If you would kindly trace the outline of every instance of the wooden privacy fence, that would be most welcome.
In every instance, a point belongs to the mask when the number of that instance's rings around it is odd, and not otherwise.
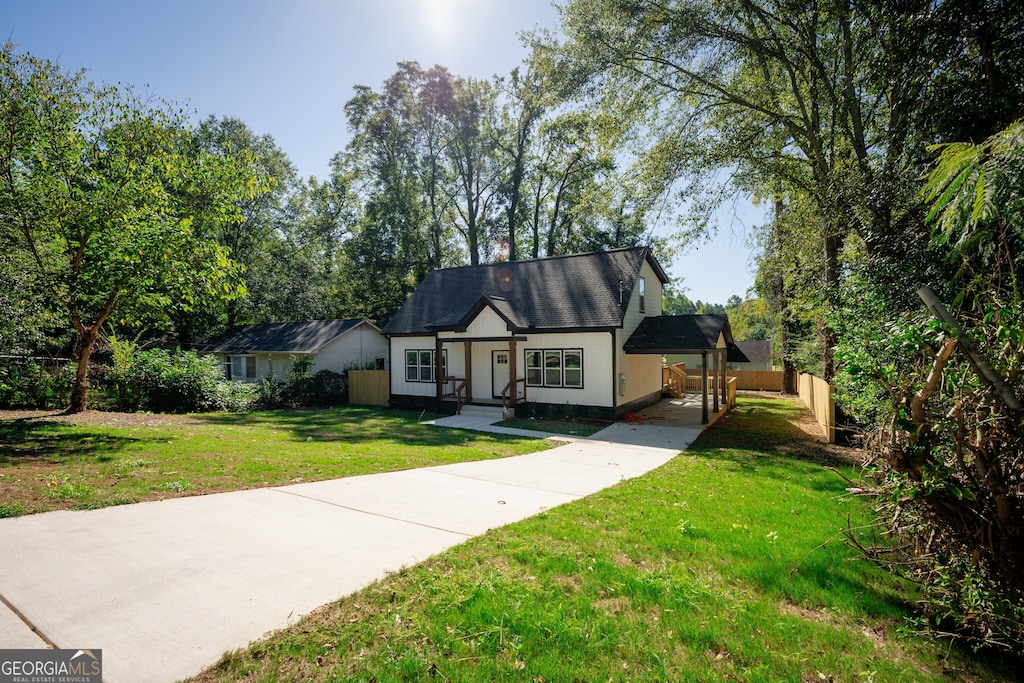
[[[831,385],[818,377],[808,374],[800,374],[798,381],[798,395],[802,402],[809,408],[819,424],[823,429],[829,443],[836,443],[835,416],[835,404]]]
[[[731,378],[735,377],[737,381],[736,388],[742,390],[767,391],[782,391],[783,373],[781,371],[743,370],[727,370],[727,376]]]
[[[389,370],[348,370],[349,392],[349,403],[355,405],[362,405],[383,406],[387,404],[390,397]]]

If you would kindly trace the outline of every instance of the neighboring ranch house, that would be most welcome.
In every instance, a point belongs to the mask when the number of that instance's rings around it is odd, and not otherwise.
[[[226,375],[230,380],[253,381],[259,378],[272,376],[282,379],[290,371],[294,360],[301,357],[310,357],[314,374],[324,369],[340,373],[348,369],[386,368],[388,353],[388,342],[377,327],[365,319],[336,320],[257,324],[230,328],[202,346],[200,351],[217,356],[225,366]]]
[[[726,362],[727,370],[744,370],[769,371],[773,369],[773,357],[772,342],[765,340],[733,341],[728,348]],[[702,367],[702,357],[698,354],[671,354],[666,356],[666,363],[671,364],[684,363],[688,371],[700,371]]]
[[[383,329],[390,342],[392,405],[457,411],[467,402],[527,408],[539,413],[563,413],[618,418],[659,401],[663,394],[661,355],[638,348],[628,352],[623,346],[645,319],[662,315],[662,287],[669,279],[649,249],[638,247],[599,252],[437,270],[430,273]]]

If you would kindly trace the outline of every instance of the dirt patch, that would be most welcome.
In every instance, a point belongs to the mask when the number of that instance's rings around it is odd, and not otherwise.
[[[68,414],[62,411],[30,410],[0,410],[0,422],[13,421],[48,422],[75,425],[92,425],[118,427],[149,427],[203,424],[196,416],[175,414],[131,413],[88,410],[77,414]]]

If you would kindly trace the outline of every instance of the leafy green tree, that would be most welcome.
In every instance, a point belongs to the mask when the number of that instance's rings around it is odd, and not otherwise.
[[[786,201],[798,192],[813,204],[821,269],[820,346],[825,377],[833,375],[831,352],[836,340],[828,314],[836,305],[844,243],[855,234],[865,246],[867,257],[898,260],[908,240],[928,241],[917,212],[917,181],[939,125],[952,120],[941,113],[949,104],[931,98],[933,87],[977,87],[970,70],[980,64],[997,85],[988,98],[1019,97],[1019,49],[1008,35],[1020,36],[1020,22],[1007,7],[1013,3],[911,2],[796,2],[789,0],[746,0],[737,3],[700,0],[577,0],[563,10],[564,42],[554,46],[576,70],[590,75],[582,89],[606,115],[619,115],[648,140],[643,153],[645,172],[667,189],[684,183],[681,196],[706,217],[712,204],[699,200],[724,196],[719,172],[726,168],[736,189]],[[1004,30],[1006,35],[995,41],[985,37]],[[695,223],[697,234],[708,224]]]
[[[663,288],[663,313],[666,315],[691,315],[696,313],[697,309],[696,305],[687,297],[681,280],[674,280]]]
[[[61,305],[75,334],[76,376],[69,409],[74,412],[86,409],[89,359],[102,326],[110,319],[129,321],[159,314],[176,301],[192,307],[239,294],[238,269],[222,246],[196,239],[192,226],[197,214],[210,221],[235,221],[238,201],[262,190],[259,180],[227,158],[209,154],[185,155],[182,112],[138,97],[130,88],[94,85],[82,73],[68,74],[50,62],[14,52],[9,44],[0,53],[0,136],[6,141],[0,159],[0,215],[6,231],[18,234],[16,248],[26,250],[40,279],[52,298]]]

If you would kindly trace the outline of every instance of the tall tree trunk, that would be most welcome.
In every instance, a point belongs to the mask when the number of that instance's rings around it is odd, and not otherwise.
[[[94,325],[89,327],[82,326],[79,330],[75,345],[77,366],[75,379],[71,394],[69,407],[67,412],[71,414],[82,413],[86,408],[88,397],[88,368],[89,360],[99,334],[99,325]]]

